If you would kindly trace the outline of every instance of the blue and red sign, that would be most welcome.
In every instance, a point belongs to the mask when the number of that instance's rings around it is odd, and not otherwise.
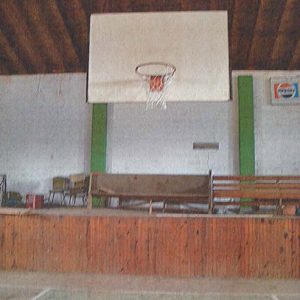
[[[275,99],[279,99],[282,98],[287,99],[296,98],[299,96],[298,89],[298,83],[295,83],[283,82],[281,83],[275,83],[274,86],[274,91]]]
[[[298,76],[297,78],[286,78],[285,80],[282,78],[271,78],[272,90],[272,103],[275,104],[289,104],[298,103],[300,102],[299,91],[299,80]]]

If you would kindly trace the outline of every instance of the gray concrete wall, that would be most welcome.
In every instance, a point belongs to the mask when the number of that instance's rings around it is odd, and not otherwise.
[[[289,72],[285,71],[256,71],[252,72],[244,71],[234,71],[232,75],[232,101],[228,102],[180,103],[169,103],[166,112],[158,109],[145,111],[145,104],[117,104],[109,106],[108,115],[109,124],[108,137],[108,159],[107,163],[108,171],[115,172],[169,173],[173,174],[182,173],[205,173],[211,168],[214,174],[238,174],[238,102],[237,75],[253,75],[255,138],[256,174],[300,174],[300,105],[271,106],[271,95],[270,76],[300,76],[300,71]],[[217,142],[221,145],[219,150],[192,150],[192,142]]]
[[[300,76],[300,71],[294,71],[290,72],[286,71],[235,71],[233,74],[233,83],[234,99],[237,99],[237,75],[253,75],[254,115],[255,137],[255,169],[257,175],[269,175],[273,174],[284,175],[300,175],[300,169],[300,105],[288,105],[280,106],[271,104],[271,89],[270,78],[284,76]]]
[[[300,76],[300,72],[253,72],[254,84],[254,109],[255,119],[256,169],[256,174],[281,174],[286,175],[291,174],[300,175],[300,105],[288,105],[280,106],[271,104],[271,98],[270,77],[287,76],[296,75]]]
[[[196,174],[207,173],[211,168],[214,174],[231,174],[236,173],[236,146],[237,119],[234,101],[224,102],[172,103],[168,103],[166,110],[155,109],[146,111],[146,104],[109,104],[108,115],[108,145],[107,168],[109,172],[128,173],[149,173],[172,174]],[[193,142],[210,142],[219,143],[219,150],[193,150]]]
[[[22,193],[46,193],[52,185],[51,180],[53,176],[63,175],[67,176],[72,173],[89,171],[90,123],[89,105],[85,103],[86,95],[85,91],[86,79],[86,74],[56,74],[54,75],[7,76],[0,76],[0,173],[7,174],[8,189],[18,191]]]
[[[300,148],[300,105],[284,106],[271,106],[269,80],[270,76],[300,75],[300,72],[234,72],[232,82],[233,102],[169,103],[166,110],[145,110],[145,104],[113,104],[108,106],[108,131],[107,170],[111,172],[128,173],[194,174],[207,173],[210,168],[214,174],[238,174],[238,144],[237,89],[236,79],[238,75],[253,75],[254,79],[255,142],[256,146],[256,174],[299,174],[300,168],[299,158]],[[0,172],[8,175],[9,189],[22,192],[43,193],[47,192],[51,185],[51,177],[81,172],[89,170],[90,141],[90,106],[85,103],[86,74],[57,74],[56,75],[0,76]],[[219,142],[219,150],[193,150],[193,142]]]

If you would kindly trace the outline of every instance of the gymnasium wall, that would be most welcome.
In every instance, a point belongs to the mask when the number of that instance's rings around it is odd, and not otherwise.
[[[286,105],[282,106],[276,105],[271,105],[271,96],[270,77],[291,76],[300,76],[300,71],[295,71],[291,72],[285,71],[255,71],[251,72],[245,71],[241,71],[233,73],[233,82],[234,90],[236,90],[237,75],[253,75],[254,116],[255,138],[255,164],[256,174],[260,175],[277,174],[281,174],[285,175],[290,174],[300,175],[300,170],[300,105]]]
[[[145,104],[116,104],[108,106],[108,137],[107,170],[111,172],[128,173],[132,172],[153,173],[183,173],[192,174],[207,173],[210,168],[214,174],[238,174],[239,170],[238,161],[238,102],[237,75],[252,75],[253,79],[255,143],[255,174],[300,174],[300,105],[275,106],[271,104],[270,76],[300,76],[300,71],[289,72],[285,71],[233,71],[232,76],[232,101],[228,102],[178,103],[169,103],[165,111],[158,109],[145,111]],[[193,142],[219,142],[219,150],[193,150]]]
[[[24,194],[29,192],[34,193],[47,193],[51,185],[52,176],[68,175],[74,173],[89,171],[90,125],[89,106],[85,101],[86,74],[55,74],[51,75],[0,76],[0,174],[7,174],[8,189],[18,191]]]
[[[157,109],[146,110],[146,104],[111,104],[108,108],[108,131],[107,170],[111,172],[130,173],[195,174],[206,174],[211,168],[215,174],[231,174],[237,172],[237,119],[236,108],[233,101],[228,102],[168,103],[166,110]],[[193,150],[193,142],[208,143],[219,143],[219,150]]]
[[[240,71],[233,73],[232,86],[233,102],[169,103],[166,110],[145,110],[145,104],[114,104],[108,105],[107,171],[111,172],[128,173],[132,172],[147,173],[193,174],[206,173],[212,168],[214,174],[238,174],[238,142],[237,75],[252,75],[254,79],[254,98],[256,174],[300,174],[299,156],[300,150],[300,105],[280,106],[271,106],[269,76],[300,75],[300,72],[268,72],[258,71],[252,72]],[[56,74],[54,75],[0,76],[0,173],[8,174],[8,189],[22,192],[45,193],[50,189],[52,176],[89,171],[90,151],[90,106],[85,103],[86,93],[86,74]],[[193,150],[193,142],[208,143],[219,143],[219,150]]]

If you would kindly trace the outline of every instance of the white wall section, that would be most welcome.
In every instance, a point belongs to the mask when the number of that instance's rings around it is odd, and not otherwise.
[[[300,175],[300,105],[293,105],[275,106],[271,104],[271,99],[270,76],[289,76],[292,72],[265,72],[263,73],[254,73],[254,101],[255,131],[256,153],[256,173],[265,175],[270,174],[280,174],[287,175],[291,174]],[[300,75],[300,72],[294,74]]]
[[[300,175],[300,169],[300,105],[285,105],[277,106],[271,104],[271,92],[270,77],[281,77],[300,76],[300,71],[254,71],[250,72],[244,71],[235,71],[233,78],[233,84],[236,89],[237,75],[253,75],[254,118],[255,142],[255,170],[257,175]]]
[[[66,175],[73,173],[89,171],[90,125],[89,106],[86,102],[86,74],[54,74],[52,75],[0,76],[0,173],[7,174],[8,189],[18,191],[22,193],[46,193],[50,189],[53,176]]]
[[[108,146],[107,163],[108,171],[120,173],[148,173],[171,174],[206,174],[211,168],[215,174],[235,174],[237,170],[236,164],[237,158],[236,143],[237,119],[234,102],[224,102],[180,103],[168,103],[166,110],[155,109],[146,111],[145,104],[110,104],[108,111]],[[193,142],[208,143],[219,143],[219,150],[193,150]]]
[[[298,76],[300,72],[240,72],[233,73],[233,101],[225,102],[169,102],[166,110],[146,110],[146,105],[141,103],[121,104],[109,104],[108,108],[107,171],[119,173],[200,174],[207,173],[210,168],[214,174],[238,174],[238,139],[237,90],[236,79],[238,75],[252,75],[254,79],[254,99],[256,162],[256,174],[300,174],[300,105],[271,106],[269,77],[274,76]],[[86,93],[86,74],[56,74],[54,75],[0,76],[0,173],[8,174],[8,190],[16,190],[22,193],[46,193],[51,186],[52,176],[68,175],[89,170],[90,152],[90,106],[85,103]],[[193,149],[193,143],[219,143],[219,150]]]

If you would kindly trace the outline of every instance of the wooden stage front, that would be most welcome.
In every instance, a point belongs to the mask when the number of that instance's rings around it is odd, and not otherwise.
[[[91,272],[111,274],[152,275],[195,277],[232,277],[291,278],[300,278],[300,217],[254,216],[184,215],[153,214],[107,209],[94,209],[90,211],[83,209],[68,209],[20,210],[16,213],[12,210],[0,209],[0,269],[54,272]]]

